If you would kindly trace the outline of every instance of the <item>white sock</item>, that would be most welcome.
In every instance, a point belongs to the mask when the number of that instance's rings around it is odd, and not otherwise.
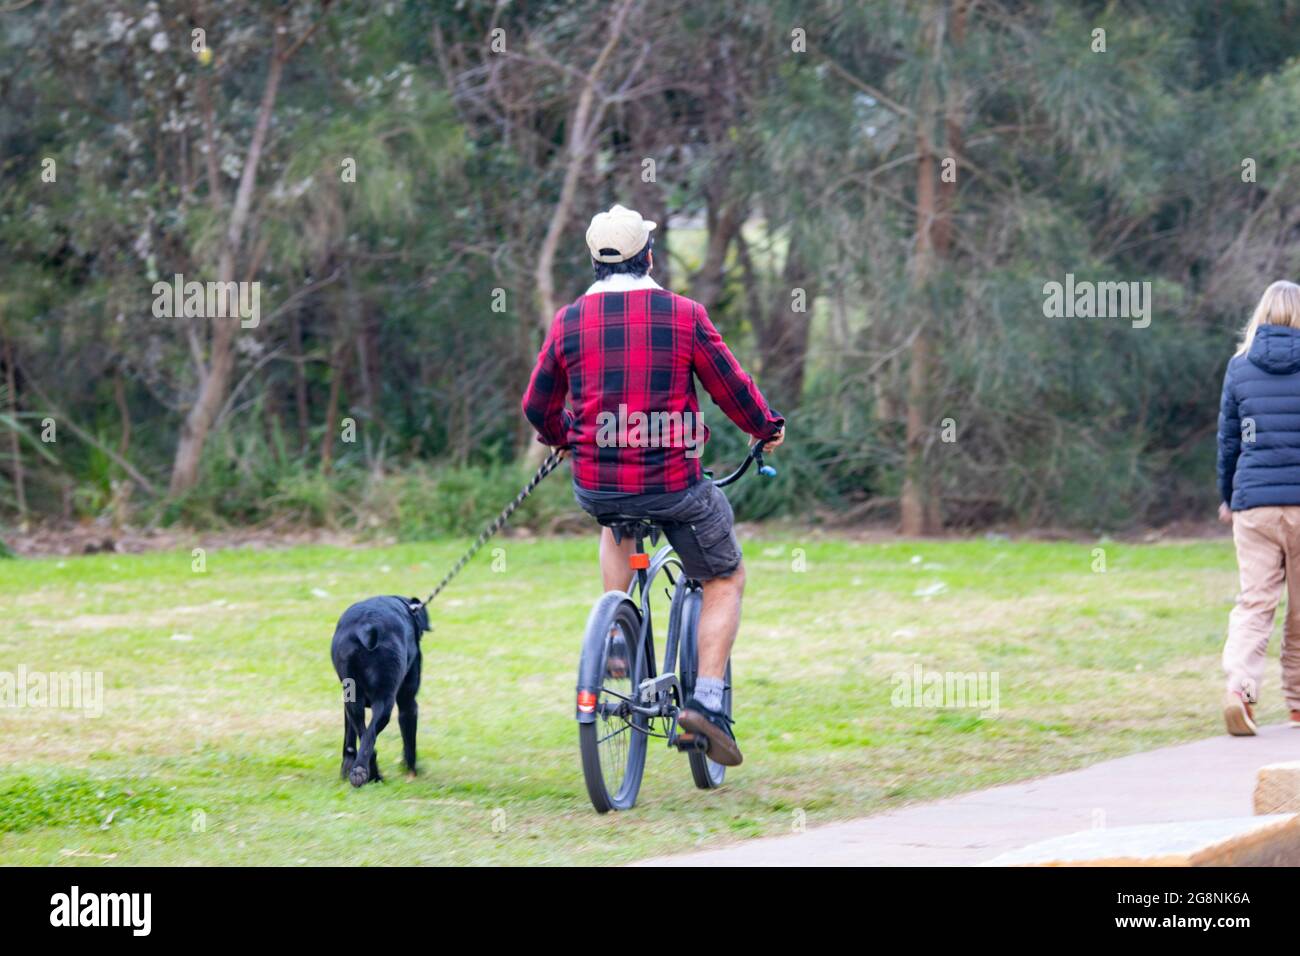
[[[721,712],[723,707],[724,682],[722,679],[702,677],[697,680],[694,696],[703,707],[715,712]]]

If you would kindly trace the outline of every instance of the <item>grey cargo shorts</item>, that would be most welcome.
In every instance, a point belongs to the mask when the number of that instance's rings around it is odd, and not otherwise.
[[[708,479],[703,479],[685,491],[647,494],[623,494],[593,491],[573,485],[575,499],[582,508],[597,519],[614,514],[636,515],[652,519],[662,528],[681,561],[684,571],[690,577],[701,581],[730,576],[741,563],[742,551],[734,531],[734,512],[725,494]]]

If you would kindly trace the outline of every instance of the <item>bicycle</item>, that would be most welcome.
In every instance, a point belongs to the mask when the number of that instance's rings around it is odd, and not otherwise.
[[[576,714],[583,771],[589,797],[597,812],[631,809],[639,794],[650,737],[665,739],[668,747],[686,753],[695,786],[705,790],[722,786],[726,768],[708,758],[708,738],[678,731],[676,717],[693,692],[698,666],[697,633],[702,597],[701,582],[687,577],[671,545],[666,543],[651,556],[644,550],[647,536],[655,547],[663,530],[652,520],[641,516],[616,514],[602,518],[599,523],[612,529],[617,540],[630,536],[636,545],[629,564],[637,572],[626,591],[609,591],[596,602],[588,618],[579,665]],[[650,594],[658,573],[663,572],[671,588],[669,618],[662,672],[656,673]],[[777,470],[763,462],[765,440],[755,443],[738,469],[715,482],[720,487],[731,485],[755,463],[761,475],[774,476]],[[729,659],[724,678],[723,711],[729,719],[732,714],[732,671]]]

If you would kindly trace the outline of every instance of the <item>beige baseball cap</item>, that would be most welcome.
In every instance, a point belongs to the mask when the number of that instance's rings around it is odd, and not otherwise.
[[[653,221],[644,220],[638,212],[616,204],[609,211],[596,214],[592,219],[586,234],[586,240],[592,257],[600,263],[617,263],[632,258],[644,248],[657,224]]]

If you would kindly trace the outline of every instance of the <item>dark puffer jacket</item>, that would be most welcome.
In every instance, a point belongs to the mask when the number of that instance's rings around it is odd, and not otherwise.
[[[1246,356],[1234,356],[1228,363],[1222,393],[1218,429],[1218,484],[1221,498],[1235,511],[1267,506],[1300,505],[1300,329],[1273,325],[1260,325]]]

